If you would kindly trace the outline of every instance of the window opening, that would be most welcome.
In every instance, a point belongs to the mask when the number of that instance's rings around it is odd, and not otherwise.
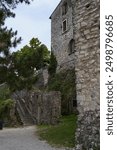
[[[67,29],[67,20],[64,20],[63,22],[62,29],[63,27],[63,31],[64,33]]]
[[[74,47],[75,49],[75,40],[73,39],[71,39],[69,43],[69,54],[71,54],[75,52]]]

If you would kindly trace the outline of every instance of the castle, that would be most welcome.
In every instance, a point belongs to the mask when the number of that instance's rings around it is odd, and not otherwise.
[[[76,133],[76,142],[77,140],[76,150],[99,150],[100,140],[99,141],[100,125],[100,68],[100,0],[62,0],[61,1],[56,8],[50,17],[51,21],[51,42],[52,50],[57,59],[58,65],[58,70],[75,68],[76,80],[76,90],[77,94],[76,94],[78,106],[77,107],[79,113],[78,118],[78,127]]]
[[[63,68],[64,70],[68,65],[68,68],[73,68],[74,66],[74,56],[75,48],[74,34],[73,17],[73,6],[71,2],[72,1],[61,1],[58,6],[57,6],[55,10],[50,17],[51,19],[51,46],[52,50],[54,53],[57,59],[59,69]]]

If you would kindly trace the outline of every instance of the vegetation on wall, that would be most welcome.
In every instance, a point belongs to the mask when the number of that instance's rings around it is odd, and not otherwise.
[[[8,98],[10,98],[10,94],[11,94],[9,89],[6,84],[2,84],[4,85],[0,85],[0,100],[10,99]]]
[[[59,91],[61,92],[61,96],[62,100],[61,99],[62,107],[62,113],[63,115],[70,114],[72,113],[71,106],[72,104],[73,106],[72,101],[74,99],[76,99],[76,92],[75,77],[75,73],[74,69],[72,70],[65,70],[61,72],[55,74],[55,75],[50,77],[48,85],[48,90],[51,91]]]

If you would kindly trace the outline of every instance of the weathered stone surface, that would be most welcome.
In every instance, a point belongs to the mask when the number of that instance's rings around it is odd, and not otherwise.
[[[79,117],[78,122],[78,129],[76,133],[76,142],[77,140],[76,150],[95,150],[95,149],[99,150],[99,143],[100,145],[99,136],[99,123],[100,125],[99,116],[100,104],[99,100],[100,98],[100,94],[99,90],[100,86],[99,84],[100,80],[100,39],[99,34],[100,36],[100,5],[99,0],[73,0],[65,1],[67,0],[62,0],[54,12],[51,17],[52,23],[52,49],[57,57],[58,65],[66,67],[66,68],[71,67],[68,60],[73,60],[75,68],[76,74],[76,81],[77,97]],[[61,26],[63,17],[61,13],[62,5],[63,7],[64,2],[68,2],[68,9],[67,14],[63,18],[68,20],[68,29],[63,35]],[[70,39],[75,39],[74,51],[75,53],[71,55],[68,54],[68,44]]]
[[[96,150],[94,149],[99,150],[100,148],[100,142],[99,138],[100,128],[99,124],[100,120],[99,115],[99,111],[97,110],[98,111],[94,110],[96,111],[89,111],[85,112],[85,114],[81,116],[79,114],[78,128],[76,134],[77,139],[78,137],[77,142],[78,140],[78,146],[75,148],[78,150],[91,150],[89,149]]]
[[[100,108],[99,101],[100,95],[99,97],[100,92],[99,91],[100,74],[99,70],[100,66],[99,58],[100,60],[99,53],[100,53],[99,48],[100,43],[99,42],[99,23],[100,25],[99,18],[99,3],[97,0],[93,0],[85,1],[87,0],[80,1],[78,0],[75,4],[76,9],[73,9],[74,13],[73,21],[74,27],[75,32],[74,32],[76,52],[76,61],[75,65],[76,73],[76,86],[77,92],[78,110],[79,114],[78,119],[78,128],[76,134],[76,142],[77,140],[76,150],[91,150],[89,149],[95,150],[95,149],[99,150],[100,148],[100,131],[99,133],[100,125],[100,114],[99,112]],[[81,26],[79,27],[77,26],[78,22],[79,22]],[[77,38],[77,34],[79,34],[80,39]],[[82,19],[80,21],[77,16]],[[81,9],[85,9],[85,11],[83,10]],[[81,37],[82,40],[80,40]],[[80,44],[80,49],[79,47]]]
[[[37,117],[34,119],[36,119],[38,124],[56,124],[59,120],[59,118],[61,114],[61,96],[59,92],[51,91],[53,92],[43,93],[39,92],[35,92],[31,93],[32,100],[31,98],[32,104],[32,109],[30,105],[30,107],[31,113],[33,117]]]
[[[36,124],[54,124],[58,123],[60,115],[61,115],[61,96],[60,92],[54,91],[45,93],[38,91],[33,91],[35,92],[29,91],[24,90],[19,92],[14,93],[13,97],[17,104],[17,108],[22,121],[25,124],[23,125]]]
[[[66,14],[62,15],[62,6],[64,3],[64,1],[61,1],[61,2],[58,6],[54,12],[51,16],[51,44],[52,50],[54,53],[57,59],[58,65],[58,70],[63,70],[67,68],[67,69],[75,67],[74,66],[74,54],[70,54],[69,49],[69,43],[72,38],[73,40],[73,31],[72,12],[72,8],[71,1],[69,0],[68,3],[68,10]],[[67,25],[66,30],[67,31],[63,32],[62,27],[63,29],[62,24],[65,19],[67,20]]]

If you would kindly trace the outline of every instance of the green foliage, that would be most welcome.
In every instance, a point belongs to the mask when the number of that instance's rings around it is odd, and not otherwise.
[[[69,114],[73,112],[70,112],[71,105],[71,102],[74,98],[75,100],[76,95],[76,91],[75,78],[75,71],[73,70],[65,70],[65,71],[58,73],[51,77],[50,78],[48,85],[48,90],[59,91],[61,92],[62,99],[61,104],[62,102],[62,114]]]
[[[16,47],[19,42],[20,44],[21,38],[16,38],[17,32],[13,32],[13,31],[11,28],[10,30],[6,28],[8,27],[4,27],[5,16],[4,11],[3,13],[1,9],[0,12],[0,76],[1,74],[0,79],[0,83],[2,83],[6,82],[7,76],[12,72],[11,68],[12,62],[11,57],[10,48],[15,47]]]
[[[6,119],[10,118],[9,114],[10,110],[12,107],[14,103],[14,101],[10,99],[10,91],[7,85],[6,84],[2,84],[4,85],[0,86],[0,119]]]
[[[29,4],[30,1],[28,0],[1,0],[0,3],[0,53],[3,55],[0,55],[0,63],[2,67],[0,67],[0,71],[1,71],[0,73],[2,73],[2,70],[6,69],[8,72],[7,68],[8,69],[7,65],[10,63],[10,48],[18,46],[16,45],[21,42],[21,37],[19,38],[15,37],[17,36],[17,31],[14,32],[11,27],[11,29],[6,29],[8,28],[4,26],[6,18],[11,17],[15,17],[15,15],[12,11],[12,9],[16,8],[17,4],[24,2],[27,4]]]
[[[3,86],[0,86],[0,101],[2,101],[8,99],[9,99],[10,95],[10,91],[8,87],[4,84]]]
[[[53,52],[51,52],[50,62],[48,70],[49,74],[53,76],[56,72],[57,65],[57,61],[55,55],[54,56]]]
[[[16,90],[16,89],[20,90],[24,88],[26,88],[31,89],[32,85],[37,81],[38,72],[40,68],[41,69],[49,65],[50,55],[50,53],[45,45],[40,42],[37,38],[32,38],[29,44],[29,46],[27,45],[22,48],[22,49],[18,51],[13,53],[12,56],[12,61],[13,71],[11,75],[9,75],[7,83],[9,84],[12,89],[12,90]]]
[[[19,3],[23,3],[24,2],[26,4],[31,4],[29,3],[33,0],[1,0],[0,3],[0,8],[3,9],[7,16],[8,15],[13,14],[11,11],[11,10],[16,8]]]
[[[59,124],[55,126],[44,125],[38,126],[38,133],[40,138],[47,141],[49,144],[54,145],[60,147],[74,147],[75,145],[75,139],[76,123],[77,117],[75,115],[71,115],[69,116],[63,116],[61,119]]]
[[[10,77],[14,76],[13,72],[12,59],[12,58],[10,50],[12,47],[16,47],[21,41],[21,37],[19,38],[17,38],[17,31],[14,32],[12,29],[13,28],[9,29],[5,26],[5,20],[10,17],[15,17],[15,15],[12,11],[19,3],[23,3],[23,2],[27,4],[31,3],[30,2],[30,0],[1,0],[0,3],[0,84],[8,81]]]
[[[10,119],[10,109],[13,107],[14,101],[10,99],[6,99],[8,100],[0,101],[0,119],[6,120],[7,118],[7,120]]]

